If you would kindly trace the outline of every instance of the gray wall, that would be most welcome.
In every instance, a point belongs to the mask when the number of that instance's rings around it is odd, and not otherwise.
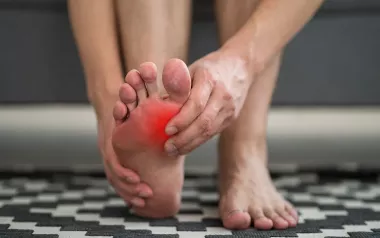
[[[301,163],[305,164],[328,163],[362,162],[372,166],[378,159],[380,152],[380,108],[329,108],[330,105],[380,105],[380,65],[380,0],[327,0],[315,18],[296,37],[286,49],[277,89],[274,96],[275,106],[270,115],[268,136],[270,161],[276,163]],[[96,122],[93,112],[87,103],[83,75],[67,17],[66,4],[64,0],[0,0],[0,168],[10,167],[25,168],[36,166],[40,168],[69,167],[86,171],[101,165],[96,143]],[[195,10],[190,55],[190,61],[218,48],[211,1],[198,0],[194,4]],[[206,167],[215,166],[216,159],[215,140],[211,140],[192,153],[186,161],[187,166],[199,166]],[[328,106],[309,109],[311,105]]]
[[[321,9],[317,15],[295,39],[287,47],[277,89],[274,98],[274,105],[359,104],[379,104],[380,72],[380,27],[379,0],[351,0],[347,1],[329,0]],[[49,1],[45,0],[35,0],[31,1],[19,0],[14,1],[2,0],[0,4],[0,103],[66,102],[87,102],[83,75],[68,21],[66,5],[64,0]],[[217,48],[216,28],[213,20],[210,1],[196,1],[190,55],[191,61]]]

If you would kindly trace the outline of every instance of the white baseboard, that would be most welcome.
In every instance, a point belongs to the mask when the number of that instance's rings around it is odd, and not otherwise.
[[[274,163],[324,163],[355,162],[370,163],[380,161],[380,108],[289,108],[275,108],[271,110],[269,119],[268,134],[270,161]],[[23,166],[27,168],[31,166],[43,167],[75,167],[79,170],[101,167],[100,158],[96,146],[96,120],[91,107],[84,105],[79,106],[69,105],[44,105],[42,106],[8,106],[0,107],[0,168]],[[216,157],[216,137],[193,152],[187,159],[187,166],[196,166],[215,167]]]

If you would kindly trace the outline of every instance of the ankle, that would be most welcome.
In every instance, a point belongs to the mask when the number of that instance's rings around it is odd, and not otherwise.
[[[265,125],[261,126],[256,126],[253,128],[239,126],[243,122],[236,121],[231,125],[221,132],[220,137],[221,140],[226,140],[229,144],[232,141],[237,143],[248,144],[252,145],[253,144],[262,145],[266,144],[267,137],[266,134],[266,127]]]
[[[234,157],[238,160],[247,160],[247,159],[251,160],[255,159],[260,160],[267,160],[267,139],[265,135],[259,136],[252,136],[249,138],[240,137],[233,134],[222,133],[220,137],[218,142],[219,154],[228,157]]]

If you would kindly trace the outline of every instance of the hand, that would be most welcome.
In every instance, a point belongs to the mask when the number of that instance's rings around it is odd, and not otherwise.
[[[245,62],[236,57],[230,57],[223,53],[217,51],[199,60],[190,66],[190,73],[192,77],[192,89],[189,97],[180,111],[168,124],[166,128],[166,133],[170,135],[176,134],[166,142],[165,147],[166,151],[169,155],[186,154],[190,152],[230,125],[230,124],[237,116],[244,102],[251,81],[245,67]]]
[[[142,191],[149,191],[145,194],[150,194],[144,198],[152,196],[152,191],[149,186],[140,182],[140,178],[136,173],[129,169],[123,167],[119,162],[113,148],[111,140],[114,122],[111,116],[105,120],[99,120],[98,125],[98,144],[103,160],[106,175],[108,180],[114,188],[117,193],[127,202],[135,206],[142,207],[145,205],[145,200],[137,195]]]

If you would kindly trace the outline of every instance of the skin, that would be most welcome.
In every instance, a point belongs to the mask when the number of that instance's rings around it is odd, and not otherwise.
[[[190,30],[190,1],[183,0],[151,1],[148,8],[145,1],[125,0],[116,1],[68,0],[69,14],[74,35],[86,78],[88,98],[96,113],[98,128],[98,145],[101,152],[107,178],[121,197],[127,202],[141,206],[145,206],[145,199],[153,196],[151,188],[140,182],[140,177],[133,171],[121,165],[113,148],[111,138],[116,125],[111,113],[119,97],[119,89],[123,82],[124,68],[128,71],[132,69],[138,69],[141,64],[147,61],[154,61],[159,72],[157,81],[158,85],[149,84],[149,87],[163,89],[161,77],[162,70],[166,61],[173,57],[185,60],[187,56],[187,46]],[[155,30],[167,22],[174,23],[163,30]],[[128,16],[133,19],[139,18],[139,28],[129,20]],[[143,99],[147,97],[143,90],[139,90],[138,97]],[[163,19],[152,19],[151,16],[159,16]],[[156,23],[156,27],[152,27],[152,22]],[[145,44],[140,44],[142,38]],[[137,15],[142,13],[144,17]],[[131,85],[135,83],[128,81]]]
[[[165,144],[166,153],[170,156],[179,156],[188,153],[221,131],[219,165],[221,177],[221,199],[220,210],[224,225],[228,228],[241,229],[247,228],[252,221],[257,228],[264,229],[276,228],[283,229],[294,225],[297,218],[293,208],[279,196],[272,184],[266,166],[266,145],[265,141],[266,117],[278,69],[279,56],[283,48],[311,17],[322,2],[321,0],[294,0],[291,5],[284,1],[271,0],[253,1],[244,1],[242,9],[249,9],[243,14],[225,11],[232,8],[231,1],[219,0],[217,4],[217,12],[222,47],[191,65],[192,88],[189,98],[184,104],[179,113],[167,124],[166,132],[174,135]],[[115,19],[113,15],[114,2],[84,0],[80,1],[70,0],[69,5],[73,28],[86,75],[89,99],[94,106],[98,118],[99,146],[103,156],[107,176],[118,192],[125,200],[141,207],[145,207],[145,201],[153,196],[151,188],[144,183],[139,183],[140,177],[131,170],[122,167],[112,146],[111,139],[115,125],[110,110],[116,102],[122,79],[122,63],[121,58],[127,59],[124,67],[129,70],[138,68],[141,63],[149,61],[156,63],[158,78],[157,91],[164,94],[160,72],[167,60],[174,57],[186,59],[186,47],[189,31],[189,1],[176,1],[175,7],[171,8],[162,2],[173,5],[171,1],[152,2],[152,7],[147,7],[144,1],[117,1],[121,30],[121,46],[117,38]],[[136,14],[142,14],[140,26],[155,26],[136,28],[131,20],[135,18]],[[227,14],[235,20],[222,23]],[[123,58],[118,54],[120,48],[123,48]],[[152,9],[162,14],[149,14]],[[169,23],[174,24],[169,27],[159,28]],[[233,143],[225,138],[233,138],[237,143]],[[250,177],[251,173],[261,175]],[[141,92],[137,97],[145,97]],[[243,123],[250,126],[242,128]],[[175,11],[186,14],[174,14]],[[158,16],[154,19],[148,17]]]
[[[152,91],[158,90],[160,95],[167,93],[162,82],[162,74],[164,66],[169,59],[174,58],[178,58],[186,62],[188,53],[188,49],[191,21],[191,0],[140,1],[132,0],[116,0],[115,5],[119,26],[124,63],[124,67],[127,72],[134,69],[139,69],[140,65],[145,62],[154,62],[157,68],[157,83],[148,85],[148,89]],[[146,98],[143,94],[139,97]],[[138,24],[135,23],[138,18]]]
[[[259,3],[255,12],[249,18],[239,31],[224,44],[221,49],[201,59],[190,66],[193,77],[193,89],[190,98],[181,111],[167,126],[167,131],[177,131],[178,134],[166,143],[167,152],[173,154],[173,150],[180,154],[185,154],[198,147],[225,127],[224,121],[229,121],[229,115],[214,112],[224,106],[233,106],[236,110],[235,115],[239,115],[247,93],[247,88],[255,81],[255,76],[261,73],[270,63],[273,59],[310,18],[323,1],[318,0],[308,1],[297,0],[289,4],[285,1],[266,0]],[[220,67],[232,67],[230,71],[237,71],[241,74],[246,74],[243,82],[236,83],[237,79],[236,74],[227,75],[220,69],[215,69],[216,74],[222,72],[223,78],[219,75],[211,77],[203,72],[206,65],[214,64]],[[210,78],[218,82],[222,81],[225,87],[213,82]],[[212,100],[208,100],[212,93],[217,94]],[[228,100],[223,100],[227,94],[231,96]],[[210,88],[203,89],[207,84],[211,84]],[[195,142],[193,138],[199,138]]]
[[[191,84],[191,79],[186,64],[178,59],[173,59],[168,61],[164,68],[162,80],[164,86],[167,93],[167,97],[161,97],[156,87],[148,87],[141,89],[137,89],[136,84],[132,85],[128,83],[123,84],[119,91],[120,99],[115,106],[114,111],[114,117],[116,121],[116,127],[113,133],[112,140],[116,155],[123,166],[130,168],[137,172],[142,180],[151,186],[155,195],[145,199],[144,207],[132,198],[133,209],[137,215],[148,217],[161,218],[173,216],[177,213],[180,207],[181,197],[181,193],[184,177],[184,156],[177,156],[169,157],[162,148],[168,137],[165,133],[165,127],[167,123],[173,116],[179,112],[183,104],[187,99],[190,92]],[[156,83],[157,77],[157,67],[152,63],[144,63],[139,67],[138,74],[134,73],[130,73],[125,77],[135,82],[139,81],[148,85]],[[143,98],[139,98],[138,94],[142,94],[144,91],[148,97]],[[173,78],[179,79],[173,82]]]
[[[121,166],[116,157],[111,141],[113,129],[115,125],[112,115],[113,107],[118,98],[118,91],[123,80],[123,74],[121,56],[119,52],[120,46],[118,42],[114,12],[114,1],[97,1],[87,0],[75,1],[68,1],[69,16],[72,23],[72,29],[78,46],[78,50],[82,61],[87,85],[87,94],[90,102],[94,107],[97,119],[98,137],[98,146],[102,156],[106,174],[108,179],[120,196],[124,199],[128,201],[133,198],[132,194],[144,191],[144,195],[151,195],[152,191],[147,185],[139,183],[141,178],[134,172]],[[144,200],[140,198],[140,202],[144,203]]]

